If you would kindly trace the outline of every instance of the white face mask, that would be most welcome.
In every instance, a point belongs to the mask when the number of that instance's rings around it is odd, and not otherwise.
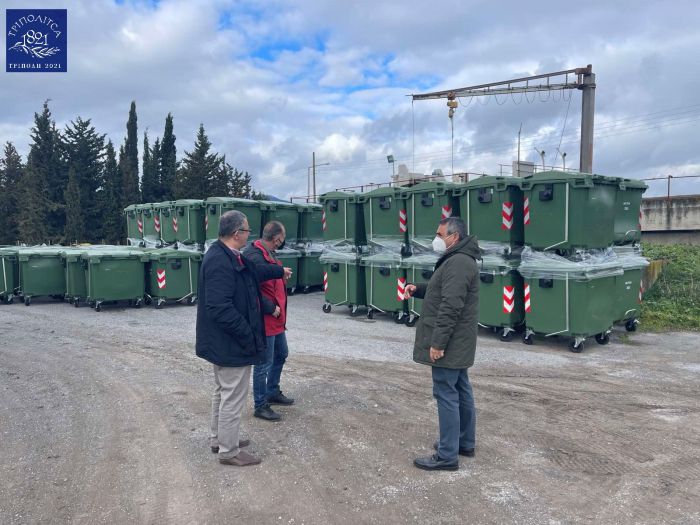
[[[432,243],[432,247],[435,252],[440,254],[446,252],[447,248],[445,241],[440,237],[436,236],[433,240]]]

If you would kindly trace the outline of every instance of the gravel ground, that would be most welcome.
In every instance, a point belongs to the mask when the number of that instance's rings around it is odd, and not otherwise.
[[[477,456],[462,459],[459,472],[423,472],[412,467],[413,457],[429,454],[438,427],[428,368],[411,362],[413,330],[377,316],[374,320],[348,317],[344,307],[321,313],[321,293],[291,297],[288,339],[291,353],[283,378],[283,389],[298,402],[280,409],[284,420],[274,424],[253,418],[249,407],[243,423],[244,434],[252,440],[251,451],[263,457],[262,465],[242,469],[218,464],[208,449],[207,433],[212,379],[210,365],[194,356],[194,308],[175,306],[160,310],[107,307],[101,313],[46,301],[0,307],[0,523],[390,523],[700,523],[700,427],[698,334],[615,334],[607,347],[588,342],[584,354],[570,354],[564,342],[539,341],[533,346],[499,341],[486,330],[480,334],[476,365],[470,371],[478,409]]]

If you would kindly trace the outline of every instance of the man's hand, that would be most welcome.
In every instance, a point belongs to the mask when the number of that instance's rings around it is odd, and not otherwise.
[[[274,311],[271,315],[275,318],[279,318],[281,314],[281,310],[279,306],[275,306],[275,310]]]
[[[416,285],[412,284],[407,284],[405,288],[404,294],[404,298],[406,299],[410,299],[413,295],[417,289]]]
[[[291,268],[288,267],[284,267],[284,279],[286,280],[290,279],[293,273]]]
[[[429,353],[431,362],[435,362],[436,361],[444,356],[444,350],[440,350],[433,347],[431,347]]]

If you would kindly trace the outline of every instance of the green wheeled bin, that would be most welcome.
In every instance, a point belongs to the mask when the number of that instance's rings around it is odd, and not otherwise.
[[[262,215],[259,201],[254,200],[228,197],[212,197],[205,200],[205,218],[206,242],[212,242],[218,239],[219,222],[222,214],[232,210],[237,210],[245,214],[251,231],[249,235],[249,241],[252,242],[260,237],[262,226]]]
[[[0,248],[0,301],[10,305],[14,300],[14,296],[18,293],[20,284],[19,281],[19,271],[18,258],[19,248],[8,246]]]
[[[367,318],[372,319],[375,312],[390,314],[397,323],[402,324],[407,322],[408,318],[407,307],[404,294],[407,281],[400,254],[393,252],[381,251],[372,255],[361,256],[360,265],[365,268],[365,281],[368,311]]]
[[[406,272],[407,283],[414,284],[418,284],[427,283],[433,275],[436,262],[439,258],[438,254],[430,253],[423,253],[421,254],[415,254],[410,257],[403,259],[401,263]],[[411,327],[415,325],[422,312],[422,299],[411,297],[407,302],[408,314],[409,316],[406,322],[407,326]]]
[[[154,215],[157,215],[158,219],[156,227],[156,231],[160,233],[160,237],[163,244],[169,245],[174,244],[177,240],[173,220],[175,216],[175,202],[173,201],[164,202],[153,204],[154,211]]]
[[[127,229],[127,240],[130,245],[141,245],[143,238],[143,222],[142,213],[139,205],[134,204],[127,206],[124,210],[124,214],[126,219]]]
[[[385,239],[393,239],[406,245],[402,248],[402,255],[406,256],[410,253],[407,249],[408,245],[408,215],[407,208],[409,193],[405,188],[384,187],[376,189],[361,195],[360,199],[364,204],[364,221],[367,240],[370,245],[378,238]]]
[[[357,248],[353,243],[346,242],[335,245],[326,244],[320,259],[323,270],[323,287],[325,298],[323,309],[324,313],[330,313],[333,306],[347,305],[351,316],[358,316],[358,308],[367,306],[365,281],[364,274],[365,268],[360,265]]]
[[[274,256],[279,259],[283,267],[290,267],[292,271],[292,277],[286,281],[286,287],[289,295],[293,295],[297,290],[299,275],[298,277],[299,269],[299,261],[303,254],[298,250],[290,248],[275,249]]]
[[[319,242],[323,241],[324,235],[323,226],[324,206],[315,204],[299,204],[298,207],[300,218],[300,229],[299,233],[300,239],[304,242],[314,241]]]
[[[162,241],[161,236],[160,215],[155,207],[161,203],[149,203],[141,205],[141,209],[143,225],[143,237],[145,246],[152,248],[161,246]]]
[[[198,279],[202,256],[199,252],[167,248],[148,252],[146,297],[148,301],[152,301],[158,310],[168,301],[172,301],[184,304],[194,305],[197,301]]]
[[[453,194],[453,189],[460,187],[460,185],[444,182],[422,182],[408,189],[408,198],[407,202],[409,242],[423,249],[429,249],[438,227],[440,220],[453,216],[459,216],[458,201]]]
[[[568,252],[575,249],[600,249],[610,246],[615,239],[614,225],[615,221],[615,206],[618,183],[613,179],[596,175],[550,171],[524,177],[521,182],[524,196],[524,244],[536,250],[555,250]]]
[[[172,216],[172,227],[175,233],[175,241],[184,244],[203,244],[206,240],[205,217],[205,208],[203,200],[188,199],[174,201],[173,206],[174,210]]]
[[[149,258],[148,251],[140,251],[115,247],[115,249],[91,250],[81,256],[87,263],[87,274],[86,279],[88,304],[92,306],[97,312],[101,311],[103,303],[108,302],[128,301],[131,306],[138,307],[142,305],[145,292],[145,268]]]
[[[614,228],[615,244],[620,245],[638,243],[641,241],[641,209],[642,197],[648,186],[641,181],[630,179],[618,179],[615,209]]]
[[[293,203],[273,201],[258,201],[259,203],[262,215],[262,229],[269,221],[275,220],[283,224],[286,234],[286,240],[287,244],[295,244],[300,238],[300,217],[299,208]]]
[[[65,248],[58,246],[22,248],[18,254],[19,278],[19,284],[25,305],[30,306],[33,297],[42,296],[49,296],[62,301],[66,292],[65,274],[61,254]]]
[[[364,200],[362,194],[335,191],[321,195],[319,199],[323,207],[321,215],[321,223],[323,238],[326,242],[336,243],[348,240],[358,246],[363,246],[367,244],[363,212]]]
[[[520,185],[522,179],[511,177],[504,177],[484,176],[453,188],[452,192],[458,202],[460,214],[467,226],[468,233],[478,235],[479,240],[501,243],[513,247],[523,245],[523,195]]]
[[[616,323],[624,324],[627,331],[635,331],[639,320],[643,295],[643,271],[649,265],[649,261],[643,257],[639,246],[617,246],[613,248],[617,255],[623,270],[623,275],[615,277],[615,309],[616,313],[614,317]]]
[[[298,260],[297,287],[305,294],[310,292],[312,288],[323,286],[323,271],[319,259],[323,249],[323,245],[319,243],[308,243],[298,248],[301,255]]]
[[[80,249],[77,248],[73,249],[67,249],[60,254],[64,265],[66,286],[65,299],[76,307],[80,307],[81,301],[87,301],[87,295],[86,272],[87,264],[81,256],[89,252],[89,248]]]
[[[484,254],[480,269],[479,302],[479,325],[488,328],[499,334],[502,341],[510,341],[514,333],[523,329],[525,320],[523,286],[523,280],[517,269],[519,265],[519,259],[507,259],[501,256],[493,254]]]
[[[565,258],[550,252],[536,252],[527,247],[523,251],[519,271],[523,278],[523,294],[526,329],[522,340],[527,344],[532,344],[533,334],[540,334],[546,337],[561,336],[572,338],[569,347],[575,353],[582,352],[586,337],[594,336],[598,344],[607,344],[616,313],[615,308],[616,278],[624,273],[619,260],[612,250],[602,250],[577,253],[575,257]]]

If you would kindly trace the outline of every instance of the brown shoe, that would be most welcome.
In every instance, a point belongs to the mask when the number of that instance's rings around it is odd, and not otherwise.
[[[227,465],[242,466],[255,465],[261,463],[261,459],[248,453],[244,451],[240,451],[238,455],[234,457],[230,458],[219,458],[219,463]]]
[[[239,440],[239,448],[241,448],[246,447],[250,445],[250,440],[248,439],[243,439]],[[218,453],[219,451],[219,447],[217,446],[211,446],[211,452],[214,453]]]

